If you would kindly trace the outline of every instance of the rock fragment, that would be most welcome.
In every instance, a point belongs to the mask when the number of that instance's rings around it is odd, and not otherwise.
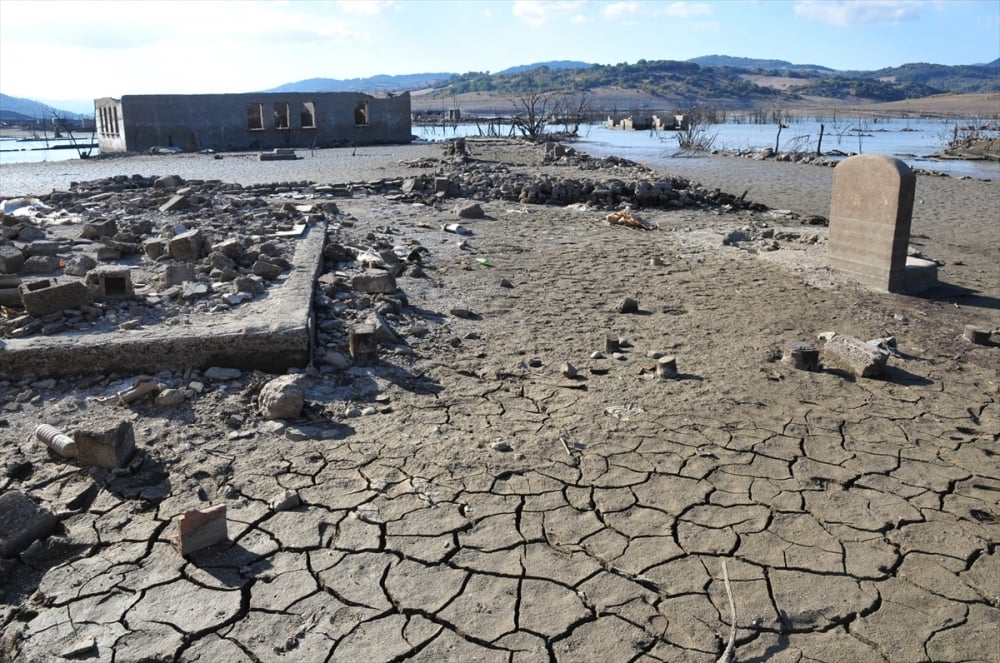
[[[305,398],[305,390],[302,382],[304,378],[300,375],[285,375],[270,381],[262,388],[258,398],[258,404],[265,419],[290,419],[298,417],[301,413]]]
[[[24,494],[16,491],[8,491],[0,495],[0,552],[0,558],[14,557],[35,541],[49,535],[57,527],[58,521],[52,513],[36,504]]]
[[[823,364],[846,370],[856,377],[872,378],[881,375],[888,359],[888,352],[878,347],[857,338],[840,334],[836,334],[826,342],[822,350]]]

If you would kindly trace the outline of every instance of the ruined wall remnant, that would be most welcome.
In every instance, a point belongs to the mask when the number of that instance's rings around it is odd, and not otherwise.
[[[361,93],[336,92],[332,93],[270,93],[179,95],[123,95],[120,99],[104,98],[95,100],[99,146],[102,153],[143,152],[155,148],[172,148],[184,151],[215,150],[271,150],[275,148],[406,143],[412,141],[410,97],[408,93],[377,97]]]

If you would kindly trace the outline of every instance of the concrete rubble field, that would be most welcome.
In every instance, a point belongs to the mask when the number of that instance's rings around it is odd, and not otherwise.
[[[753,164],[799,179],[800,208],[771,210],[733,176],[735,195],[620,159],[592,159],[565,146],[473,139],[354,172],[333,181],[321,170],[310,180],[239,184],[189,175],[125,176],[84,182],[13,205],[3,216],[0,335],[0,659],[14,661],[559,661],[996,661],[1000,614],[1000,226],[996,182],[918,177],[912,248],[938,262],[941,285],[919,297],[870,291],[826,267],[825,191],[807,186],[815,165]],[[836,363],[837,343],[876,357],[877,372]]]

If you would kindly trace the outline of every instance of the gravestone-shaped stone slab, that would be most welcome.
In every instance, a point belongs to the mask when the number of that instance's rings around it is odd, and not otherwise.
[[[903,161],[883,155],[857,155],[844,160],[834,170],[830,223],[828,260],[831,266],[849,273],[863,283],[882,291],[898,292],[906,289],[906,267],[916,176]]]

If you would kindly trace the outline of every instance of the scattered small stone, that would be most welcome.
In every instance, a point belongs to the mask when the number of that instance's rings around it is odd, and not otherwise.
[[[479,203],[469,203],[465,204],[459,204],[455,206],[454,211],[459,218],[467,218],[476,219],[485,217],[485,213]]]
[[[185,391],[178,389],[168,388],[163,390],[155,397],[154,404],[159,408],[167,408],[179,406],[186,401]]]
[[[578,374],[576,367],[570,362],[564,362],[560,368],[561,374],[565,377],[571,379],[576,378]]]
[[[513,451],[513,447],[505,440],[499,439],[492,443],[492,448],[497,451],[504,452],[509,452]]]
[[[299,416],[304,405],[305,389],[300,375],[285,375],[274,379],[264,385],[259,394],[258,403],[265,419],[291,419]]]
[[[619,302],[617,306],[617,311],[623,314],[636,313],[639,309],[638,301],[630,297],[626,297]]]
[[[301,500],[296,490],[288,489],[283,494],[271,501],[270,506],[271,510],[276,512],[283,511],[293,510],[301,505]]]
[[[657,360],[656,371],[656,376],[662,380],[674,378],[678,376],[676,361],[675,356],[662,356]]]
[[[513,289],[514,287],[512,283],[509,279],[506,278],[502,278],[499,285],[503,288],[509,289]]]
[[[241,370],[233,368],[217,367],[211,367],[204,372],[205,377],[209,379],[226,381],[240,378],[242,374]]]
[[[89,636],[76,641],[70,645],[58,655],[63,658],[72,658],[81,657],[86,654],[90,654],[94,652],[97,646],[97,641],[95,637]]]

